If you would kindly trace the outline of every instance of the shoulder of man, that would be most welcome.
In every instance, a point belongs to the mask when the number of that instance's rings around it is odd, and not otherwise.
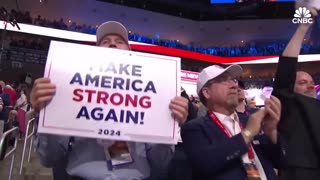
[[[192,128],[196,128],[198,127],[198,128],[204,125],[205,121],[209,118],[206,114],[205,116],[200,116],[196,118],[191,120],[192,121],[188,121],[181,126],[182,130],[182,131],[186,129]]]

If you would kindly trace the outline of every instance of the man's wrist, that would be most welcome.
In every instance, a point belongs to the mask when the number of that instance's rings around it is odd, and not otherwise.
[[[246,143],[247,144],[248,144],[253,140],[254,136],[254,135],[251,130],[244,128],[246,129],[243,129],[241,133]]]
[[[264,131],[265,135],[275,144],[277,143],[277,131],[275,128],[274,130]]]
[[[274,128],[267,128],[263,127],[263,129],[262,129],[264,133],[264,134],[269,135],[273,135],[271,134],[275,133],[275,131],[278,131]]]

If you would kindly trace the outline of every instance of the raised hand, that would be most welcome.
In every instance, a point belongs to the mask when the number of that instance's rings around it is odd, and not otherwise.
[[[172,117],[181,125],[182,124],[186,121],[188,114],[188,100],[186,98],[179,96],[177,96],[173,99],[172,99],[169,105],[169,109],[170,109],[172,113]]]
[[[270,99],[266,99],[265,102],[265,110],[267,114],[266,115],[263,121],[263,130],[266,135],[271,139],[273,143],[276,143],[277,141],[277,127],[280,120],[281,114],[281,103],[279,99],[274,96],[271,96]]]
[[[51,81],[49,78],[38,78],[34,83],[30,96],[30,100],[33,107],[36,112],[38,112],[48,103],[52,100],[56,92],[56,87]]]

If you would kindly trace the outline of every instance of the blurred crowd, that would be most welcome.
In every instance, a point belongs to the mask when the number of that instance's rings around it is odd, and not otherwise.
[[[273,80],[272,78],[260,77],[257,77],[253,78],[244,78],[240,80],[242,80],[244,84],[247,89],[262,89],[267,86],[273,86]]]
[[[193,45],[192,43],[188,44],[184,44],[176,40],[160,39],[160,35],[155,35],[155,37],[149,37],[136,33],[128,33],[129,40],[133,41],[140,42],[173,48],[181,49],[196,52],[213,55],[230,57],[239,56],[256,56],[273,55],[277,55],[281,53],[286,45],[286,42],[278,42],[280,41],[269,43],[249,43],[243,42],[239,45],[235,46],[219,47],[205,47]],[[32,18],[29,12],[22,12],[11,10],[11,13],[16,19],[19,23],[23,23],[36,25],[40,26],[72,31],[85,33],[90,34],[96,34],[96,30],[97,26],[95,26],[84,24],[78,24],[69,20],[67,23],[62,17],[60,20],[50,20],[40,16]],[[314,47],[306,42],[303,46],[301,54],[306,54],[315,53],[319,52],[319,48]]]
[[[19,80],[15,83],[6,83],[2,80],[0,80],[0,136],[5,132],[9,130],[14,127],[19,127],[19,139],[22,139],[25,133],[26,129],[26,113],[31,110],[31,107],[27,97],[29,97],[28,88],[27,84],[23,83],[19,83]],[[6,138],[4,144],[3,148],[7,148],[9,146],[13,146],[14,142],[14,134],[11,138]],[[4,157],[4,152],[0,156],[1,161]]]
[[[23,38],[11,37],[10,44],[9,42],[10,47],[25,48],[37,50],[47,50],[47,47],[41,38],[36,38],[38,39],[32,38]]]
[[[29,38],[22,36],[11,36],[10,38],[9,47],[10,47],[6,57],[9,59],[10,53],[10,48],[16,48],[21,49],[18,51],[25,52],[24,48],[25,49],[39,50],[39,55],[41,52],[41,58],[42,54],[46,54],[49,46],[49,42],[44,39],[38,38]],[[266,86],[272,86],[273,80],[272,78],[268,77],[254,77],[252,78],[248,78],[242,79],[246,84],[246,85],[249,89],[254,88],[261,89]],[[181,61],[181,69],[184,70],[196,72],[199,72],[207,66],[207,65],[199,63],[200,64],[192,65],[184,61]],[[313,74],[314,80],[316,84],[320,84],[320,73],[316,74]],[[44,56],[43,58],[46,59]]]
[[[160,39],[159,36],[152,38],[135,33],[130,32],[128,36],[131,41],[141,42],[168,47],[181,49],[213,55],[230,57],[243,56],[253,56],[276,55],[280,54],[284,49],[286,45],[286,42],[260,43],[242,43],[241,45],[225,47],[207,47],[195,46],[191,44],[186,45],[181,43],[177,40],[170,40]],[[20,23],[32,24],[40,26],[85,33],[90,34],[95,34],[97,27],[84,24],[81,25],[70,21],[66,22],[62,17],[60,20],[54,20],[52,21],[40,16],[40,15],[35,18],[31,18],[30,12],[22,12],[14,10],[11,10],[11,15]],[[10,36],[9,47],[24,48],[44,51],[48,50],[49,42],[42,38],[29,38],[25,36]],[[261,88],[272,85],[273,80],[269,78],[257,77],[244,79],[248,88]],[[192,65],[182,62],[181,68],[184,70],[199,72],[207,66],[200,64]],[[302,48],[302,54],[307,54],[316,53],[317,49],[313,46],[307,43],[305,43]],[[320,83],[320,73],[313,76],[317,85]]]

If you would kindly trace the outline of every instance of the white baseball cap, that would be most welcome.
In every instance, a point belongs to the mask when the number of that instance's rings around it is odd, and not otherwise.
[[[201,91],[201,90],[206,83],[210,80],[213,79],[222,74],[225,72],[229,72],[232,77],[237,78],[235,77],[240,77],[243,71],[240,65],[231,65],[226,68],[224,68],[218,65],[212,65],[202,70],[199,75],[197,81],[197,92],[199,96]]]
[[[99,26],[96,33],[97,43],[98,45],[102,39],[105,35],[112,34],[116,34],[122,37],[126,42],[129,47],[128,32],[124,25],[116,21],[109,21],[105,22]]]

